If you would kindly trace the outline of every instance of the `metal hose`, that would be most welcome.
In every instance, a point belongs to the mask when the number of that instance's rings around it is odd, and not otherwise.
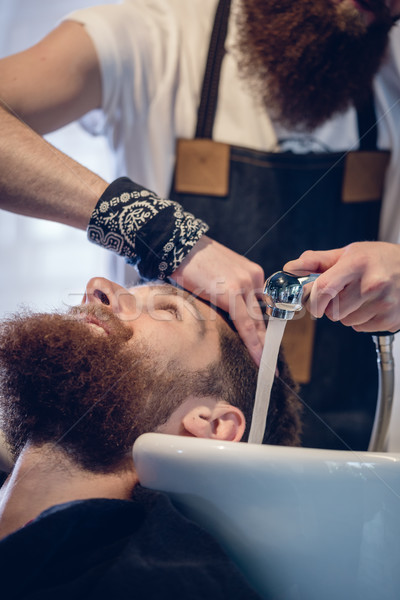
[[[387,450],[387,438],[391,415],[393,402],[394,386],[394,363],[392,350],[394,335],[386,331],[371,335],[376,347],[379,381],[377,405],[373,427],[369,445],[368,451],[379,452],[383,452]]]

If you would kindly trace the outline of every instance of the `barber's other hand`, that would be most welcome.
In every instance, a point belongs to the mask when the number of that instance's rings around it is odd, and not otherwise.
[[[311,314],[319,318],[325,313],[332,321],[341,321],[344,325],[351,326],[357,331],[371,332],[378,331],[397,331],[400,327],[400,245],[382,242],[356,242],[342,248],[328,251],[306,251],[297,259],[289,262],[283,267],[287,271],[299,275],[312,272],[322,273],[314,283],[306,305]]]
[[[203,235],[175,272],[171,276],[178,284],[200,297],[209,301],[223,310],[228,312],[237,330],[257,365],[260,363],[266,328],[257,297],[261,297],[264,283],[264,273],[261,267],[215,241]]]

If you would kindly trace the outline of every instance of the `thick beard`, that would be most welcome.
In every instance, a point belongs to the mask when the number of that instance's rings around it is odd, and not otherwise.
[[[0,332],[0,405],[3,431],[15,458],[27,443],[37,446],[53,444],[81,467],[92,472],[109,472],[124,468],[134,442],[141,433],[153,431],[169,417],[200,381],[202,387],[207,378],[204,373],[192,374],[181,373],[178,365],[157,362],[150,347],[141,342],[131,341],[128,348],[126,343],[133,333],[110,312],[99,307],[95,311],[96,317],[105,320],[111,333],[107,335],[93,332],[88,324],[77,320],[77,312],[91,313],[85,307],[74,310],[74,316],[55,314],[18,315],[3,323]]]
[[[278,1],[242,0],[237,16],[238,34],[236,46],[240,74],[254,96],[261,102],[273,119],[287,127],[299,130],[312,130],[337,113],[344,111],[352,104],[359,106],[366,100],[371,90],[372,80],[380,65],[388,43],[388,33],[394,22],[382,0],[372,0],[369,5],[375,16],[375,21],[367,28],[358,11],[345,5],[338,7],[328,0],[282,0]]]

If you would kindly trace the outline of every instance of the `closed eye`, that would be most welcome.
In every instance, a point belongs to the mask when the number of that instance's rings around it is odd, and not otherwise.
[[[177,305],[169,302],[164,302],[158,306],[156,310],[160,310],[168,312],[176,319],[178,320],[182,320],[182,315],[180,310]]]

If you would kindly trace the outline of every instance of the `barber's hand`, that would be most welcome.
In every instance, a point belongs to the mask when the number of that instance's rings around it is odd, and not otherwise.
[[[264,283],[264,274],[261,267],[215,241],[203,235],[175,272],[171,276],[178,284],[200,297],[209,301],[223,310],[228,312],[237,330],[257,365],[260,363],[266,328],[257,297],[261,297]]]
[[[325,313],[332,321],[341,321],[344,325],[351,326],[357,331],[371,332],[378,331],[397,331],[400,327],[400,245],[381,242],[356,242],[342,248],[328,251],[306,251],[296,260],[288,262],[284,267],[286,271],[299,275],[312,272],[322,273],[314,283],[306,305],[311,314],[319,318]]]

